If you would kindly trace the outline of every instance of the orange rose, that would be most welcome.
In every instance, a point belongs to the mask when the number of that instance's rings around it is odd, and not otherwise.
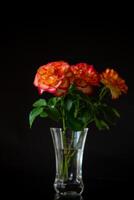
[[[112,97],[112,99],[116,99],[120,96],[122,92],[125,93],[127,93],[128,88],[125,82],[126,81],[122,79],[115,70],[107,68],[101,75],[101,81],[108,89],[109,87]]]
[[[42,66],[38,69],[34,80],[34,84],[38,89],[40,94],[41,94],[46,91],[47,92],[54,94],[56,96],[60,96],[65,95],[70,85],[71,80],[72,76],[72,72],[71,72],[69,64],[63,61],[55,61],[57,62],[52,62]]]
[[[99,75],[94,68],[93,65],[90,65],[86,63],[81,63],[77,64],[73,66],[71,66],[71,69],[74,75],[74,82],[76,85],[77,89],[83,92],[83,93],[88,95],[92,93],[93,89],[92,85],[93,86],[95,86],[99,85],[100,78]]]

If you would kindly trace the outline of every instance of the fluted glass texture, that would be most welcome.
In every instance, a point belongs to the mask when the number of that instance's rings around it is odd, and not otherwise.
[[[84,186],[82,178],[82,171],[83,153],[85,144],[86,136],[87,136],[88,128],[86,128],[82,131],[74,131],[67,129],[69,130],[64,131],[60,128],[50,128],[51,132],[54,146],[56,163],[56,175],[54,185],[55,191],[60,194],[66,195],[67,194],[74,194],[78,195],[82,193],[83,192]]]

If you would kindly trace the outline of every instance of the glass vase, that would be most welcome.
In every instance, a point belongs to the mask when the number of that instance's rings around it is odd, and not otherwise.
[[[82,170],[83,154],[85,143],[86,138],[88,130],[88,128],[83,129],[85,130],[79,131],[75,131],[68,129],[65,131],[62,130],[62,128],[50,128],[51,133],[53,141],[55,153],[56,167],[56,174],[54,184],[54,188],[56,192],[57,193],[61,195],[79,195],[83,192],[84,186],[82,178]]]

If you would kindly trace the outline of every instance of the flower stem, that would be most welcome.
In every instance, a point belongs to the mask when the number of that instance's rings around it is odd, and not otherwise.
[[[61,106],[62,114],[62,118],[63,132],[62,131],[63,135],[63,144],[64,148],[63,146],[64,150],[63,152],[64,156],[62,166],[62,175],[66,181],[68,177],[68,169],[67,154],[66,156],[67,152],[66,153],[67,150],[66,137],[65,133],[66,135],[66,129],[65,116],[64,101],[64,96],[61,101]]]
[[[62,117],[63,131],[64,135],[65,134],[66,128],[65,119],[65,115],[64,102],[64,98],[62,98],[61,103]]]
[[[106,94],[107,92],[107,88],[104,86],[101,90],[99,96],[99,100],[101,101]]]

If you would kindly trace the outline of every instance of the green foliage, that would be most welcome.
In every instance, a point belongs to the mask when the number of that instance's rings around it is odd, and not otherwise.
[[[45,110],[48,115],[48,117],[55,121],[58,121],[60,119],[60,115],[58,109],[55,107],[49,107],[49,106],[45,108]]]
[[[88,96],[77,90],[74,85],[72,85],[69,90],[68,94],[65,95],[67,96],[57,97],[52,97],[47,101],[44,99],[40,99],[33,103],[33,108],[29,115],[29,120],[30,128],[37,116],[44,118],[48,117],[55,121],[58,121],[63,124],[63,129],[69,128],[73,130],[81,130],[84,128],[88,127],[90,123],[94,123],[96,127],[100,130],[105,130],[103,129],[109,130],[110,126],[115,124],[116,120],[120,116],[117,110],[114,108],[104,103],[104,97],[105,97],[107,93],[107,89],[102,89],[97,97]]]
[[[34,101],[33,107],[37,107],[46,106],[47,104],[46,100],[44,99],[41,99],[37,100],[35,103]]]
[[[49,99],[48,104],[50,107],[55,107],[58,102],[59,102],[60,98],[58,97],[53,97]]]
[[[37,107],[33,109],[32,110],[29,115],[29,121],[30,127],[31,127],[36,117],[40,115],[43,111],[43,108],[41,107]]]
[[[48,117],[48,116],[47,112],[43,111],[42,113],[41,111],[40,117],[44,118],[47,117]]]
[[[33,108],[30,113],[29,116],[29,120],[30,128],[31,128],[33,123],[37,116],[41,116],[39,117],[44,118],[48,117],[52,119],[53,120],[58,121],[60,119],[60,115],[58,110],[57,107],[56,107],[60,99],[61,98],[55,97],[51,97],[53,98],[50,98],[48,102],[44,99],[40,99],[33,103]]]

